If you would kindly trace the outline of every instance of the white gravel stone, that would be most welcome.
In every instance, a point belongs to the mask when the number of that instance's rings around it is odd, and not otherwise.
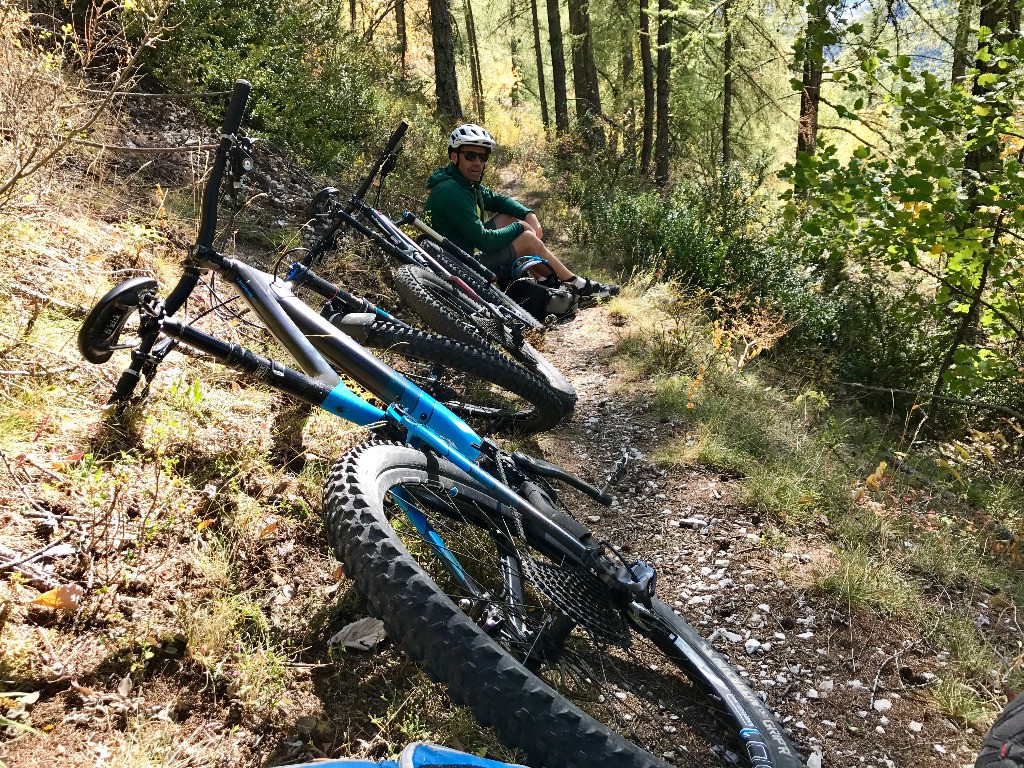
[[[882,713],[889,711],[892,707],[892,703],[890,699],[880,698],[882,699],[877,699],[873,702],[872,706],[875,711]]]
[[[745,651],[748,655],[752,655],[756,652],[761,648],[761,642],[754,638],[749,638],[745,643]]]
[[[908,729],[912,732],[917,733],[921,732],[923,728],[923,724],[919,722],[911,720],[908,725]]]
[[[943,745],[935,742],[932,746],[935,751],[941,754],[946,754],[946,749]]]
[[[814,688],[809,688],[805,696],[809,699],[819,699],[820,697],[819,692]]]

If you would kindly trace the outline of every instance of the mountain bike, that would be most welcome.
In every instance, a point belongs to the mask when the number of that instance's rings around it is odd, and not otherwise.
[[[120,337],[129,316],[138,318],[138,341],[113,396],[124,400],[160,360],[154,352],[165,339],[184,344],[260,382],[370,430],[373,438],[340,458],[325,483],[323,512],[329,541],[359,591],[396,641],[433,677],[446,683],[455,702],[470,706],[481,721],[493,725],[507,742],[523,749],[535,766],[645,768],[698,763],[797,768],[803,761],[780,724],[724,657],[657,596],[655,569],[596,536],[571,512],[568,502],[610,504],[607,488],[599,488],[542,459],[503,450],[295,297],[286,282],[213,250],[218,190],[228,160],[245,141],[238,132],[249,88],[242,80],[235,86],[202,202],[199,236],[178,283],[163,300],[149,283],[103,298],[85,320],[78,340],[86,358],[128,346]],[[213,270],[231,284],[294,361],[297,369],[210,335],[175,317],[198,283],[202,270]],[[382,409],[353,393],[338,373],[347,375],[385,404]]]
[[[266,290],[307,289],[325,301],[320,315],[361,345],[372,348],[418,386],[485,433],[510,430],[521,433],[551,429],[566,415],[566,407],[549,384],[502,354],[486,347],[468,345],[414,328],[367,299],[348,292],[293,261],[283,281],[275,277],[281,265],[305,249],[292,249],[280,257],[271,274],[240,265],[249,279],[258,283]],[[152,295],[156,288],[156,281],[142,277],[123,282],[98,302],[96,322],[87,323],[78,344],[85,358],[94,363],[106,363],[118,348],[126,346],[128,310],[141,304],[140,294]],[[226,167],[232,193],[241,183],[242,176],[251,165],[251,152],[243,136],[229,155]],[[148,383],[156,366],[175,346],[177,342],[165,337],[147,355],[142,371]],[[209,311],[226,311],[231,302],[221,301]],[[122,337],[117,345],[110,343],[113,334]],[[111,402],[121,402],[121,396],[116,393]]]
[[[394,275],[396,289],[403,301],[433,331],[468,344],[492,346],[505,351],[511,358],[548,382],[558,395],[565,410],[570,411],[575,406],[576,394],[570,382],[528,341],[528,332],[541,332],[545,326],[495,287],[493,273],[469,255],[448,244],[447,248],[428,239],[422,245],[401,229],[408,217],[393,221],[384,213],[365,202],[364,196],[379,175],[378,192],[382,187],[384,178],[397,161],[395,151],[407,127],[403,121],[391,136],[384,150],[354,194],[346,198],[338,188],[328,187],[318,191],[310,204],[307,219],[312,241],[301,265],[309,267],[336,248],[344,231],[351,230],[362,235],[399,263]]]

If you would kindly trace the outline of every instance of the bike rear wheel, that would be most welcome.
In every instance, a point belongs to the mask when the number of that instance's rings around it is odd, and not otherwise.
[[[431,328],[440,334],[468,344],[496,341],[501,338],[498,321],[488,315],[487,310],[472,298],[444,279],[422,268],[410,265],[403,265],[394,272],[396,289],[403,302]]]
[[[389,364],[456,413],[484,430],[512,430],[522,432],[536,432],[552,428],[568,413],[555,390],[547,383],[498,352],[467,345],[442,337],[384,322],[376,322],[368,330],[364,345],[376,349]]]
[[[526,751],[531,763],[544,766],[639,768],[672,765],[748,765],[796,767],[803,764],[774,719],[729,665],[669,608],[655,599],[652,610],[638,612],[611,604],[598,580],[549,556],[543,541],[532,542],[506,506],[448,462],[403,446],[376,444],[356,448],[337,463],[325,486],[324,511],[329,538],[339,559],[390,633],[433,678],[446,683],[455,702],[471,707],[481,722],[495,726],[505,741]],[[739,716],[725,717],[723,699],[730,698]],[[685,644],[697,648],[688,660],[679,651]],[[707,692],[710,685],[717,685],[722,697]]]
[[[484,299],[501,308],[510,316],[510,320],[518,324],[525,329],[543,330],[543,324],[538,321],[524,308],[493,284],[488,282],[470,267],[464,264],[455,257],[443,252],[433,254],[435,258],[448,270],[461,278]]]
[[[529,370],[537,373],[555,389],[566,413],[575,407],[577,396],[570,382],[540,353],[517,334],[513,333],[498,322],[477,302],[442,278],[422,268],[410,265],[404,265],[395,271],[396,289],[404,302],[430,328],[439,334],[470,345],[487,344],[502,349],[511,357]]]

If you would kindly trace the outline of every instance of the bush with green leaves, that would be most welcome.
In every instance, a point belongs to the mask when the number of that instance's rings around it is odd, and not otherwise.
[[[879,345],[903,345],[912,351],[905,370],[891,370],[891,386],[922,385],[959,396],[981,396],[1020,408],[1024,365],[1024,252],[1020,246],[1024,225],[1024,147],[1018,118],[1024,111],[1024,40],[979,30],[978,68],[968,72],[966,84],[953,84],[918,66],[912,59],[865,45],[857,67],[833,73],[846,92],[836,111],[856,122],[869,115],[875,124],[884,119],[888,129],[847,154],[827,143],[813,156],[802,156],[786,175],[796,183],[788,213],[803,226],[807,257],[814,264],[824,292],[877,300],[877,308],[862,300],[860,332]],[[882,111],[870,101],[882,88],[890,94]],[[885,326],[902,328],[902,332],[885,336]],[[872,322],[879,312],[885,314],[880,323]]]
[[[340,4],[288,3],[277,0],[192,0],[173,6],[169,21],[174,30],[153,52],[148,63],[150,73],[172,89],[208,91],[229,90],[235,79],[249,79],[254,89],[247,125],[290,147],[300,158],[319,168],[349,162],[361,144],[374,133],[385,112],[378,83],[385,82],[386,56],[342,30]],[[220,119],[220,104],[209,107],[211,120]]]

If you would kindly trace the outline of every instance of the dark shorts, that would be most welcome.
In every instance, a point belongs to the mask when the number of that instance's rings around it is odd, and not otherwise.
[[[501,248],[490,252],[486,252],[479,255],[479,261],[500,277],[499,280],[506,277],[516,259],[516,251],[513,243],[510,243]],[[496,229],[493,218],[484,223],[484,227],[488,229]]]

